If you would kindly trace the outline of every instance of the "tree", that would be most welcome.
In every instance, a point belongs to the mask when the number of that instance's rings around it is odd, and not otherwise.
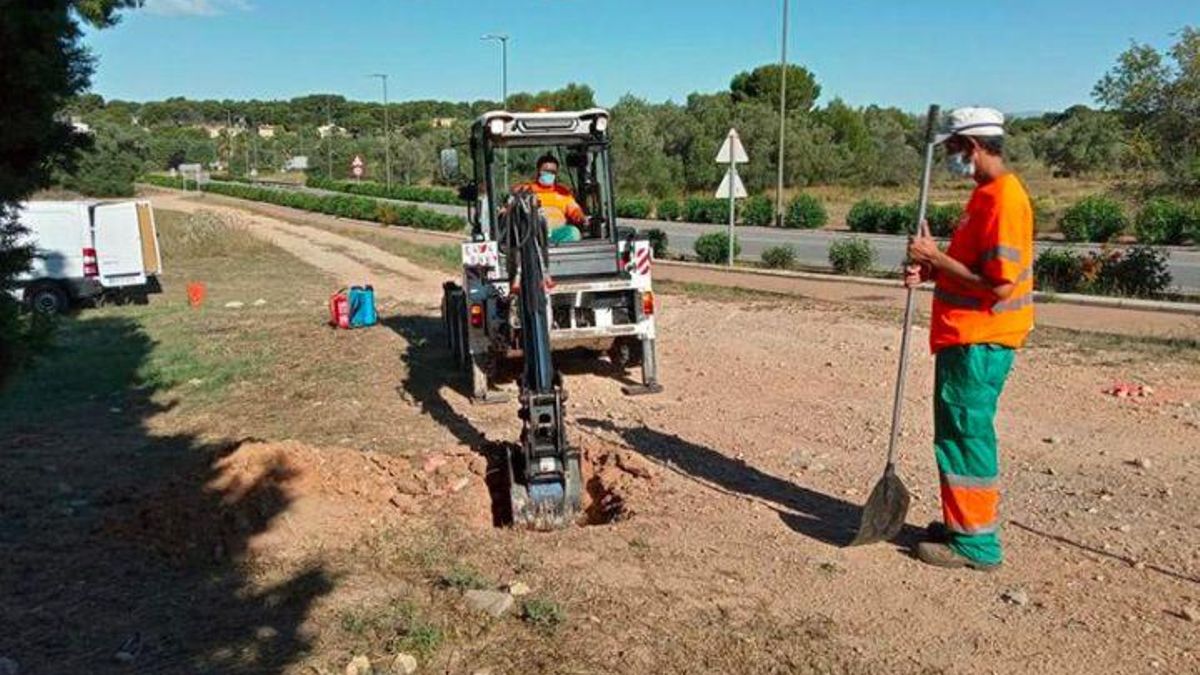
[[[145,133],[130,126],[102,122],[93,128],[91,145],[80,154],[72,172],[58,176],[56,181],[69,189],[91,197],[128,197],[134,195],[134,181],[144,171],[147,152]]]
[[[1113,169],[1120,165],[1124,142],[1124,133],[1119,120],[1109,113],[1094,111],[1081,106],[1070,109],[1062,116],[1062,120],[1044,134],[1041,145],[1043,156],[1047,164],[1060,175],[1075,176]]]
[[[1189,26],[1180,31],[1177,42],[1165,52],[1160,52],[1148,45],[1133,45],[1119,57],[1117,63],[1095,86],[1093,96],[1104,106],[1119,113],[1132,133],[1139,141],[1146,139],[1151,142],[1158,162],[1173,184],[1184,189],[1200,190],[1200,30]]]
[[[82,20],[100,29],[115,24],[119,10],[140,4],[140,0],[44,0],[40,2],[0,1],[0,89],[6,101],[0,107],[0,383],[11,373],[14,367],[36,345],[37,328],[31,320],[22,316],[9,291],[16,286],[16,277],[28,268],[32,253],[28,246],[21,245],[23,232],[15,218],[15,204],[35,190],[48,184],[55,168],[69,168],[82,141],[57,115],[70,98],[87,87],[94,62],[80,42]]]
[[[781,86],[780,65],[763,65],[749,72],[741,72],[732,79],[730,89],[735,102],[755,101],[769,104],[774,109],[778,109]],[[787,72],[787,110],[801,112],[810,110],[820,95],[821,89],[813,74],[803,66],[789,65]]]

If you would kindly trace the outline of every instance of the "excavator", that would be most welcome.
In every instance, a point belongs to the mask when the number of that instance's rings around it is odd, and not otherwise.
[[[487,403],[508,399],[495,384],[503,365],[515,357],[522,361],[518,385],[520,443],[505,446],[513,525],[541,530],[562,528],[579,516],[583,488],[580,452],[568,442],[564,417],[565,390],[554,364],[554,350],[585,348],[598,356],[602,350],[619,370],[640,367],[643,378],[622,388],[628,396],[659,392],[655,348],[655,301],[651,283],[651,244],[633,229],[617,226],[609,152],[608,113],[598,108],[577,112],[487,112],[472,124],[470,143],[474,173],[458,193],[468,206],[470,239],[462,244],[463,280],[444,283],[442,314],[450,350],[470,383],[473,401]],[[559,174],[587,215],[578,241],[555,243],[549,240],[544,212],[534,192],[507,184],[508,166],[545,152],[554,153],[568,170]],[[442,151],[442,176],[458,176],[457,149]]]

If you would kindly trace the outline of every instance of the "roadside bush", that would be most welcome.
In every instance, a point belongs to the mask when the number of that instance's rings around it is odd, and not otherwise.
[[[1059,229],[1068,241],[1107,242],[1127,228],[1128,222],[1120,204],[1113,200],[1102,196],[1089,196],[1078,201],[1064,212],[1059,222]]]
[[[683,203],[683,218],[686,222],[720,224],[728,222],[729,212],[728,200],[709,198],[690,197]]]
[[[952,234],[963,214],[964,208],[959,204],[930,204],[927,209],[927,218],[932,236],[938,237],[948,237]]]
[[[784,226],[788,228],[815,229],[823,227],[828,222],[828,214],[820,200],[816,196],[805,194],[799,194],[789,202],[784,219]]]
[[[860,275],[869,272],[875,263],[876,257],[876,252],[868,240],[864,238],[853,236],[833,241],[829,246],[828,257],[830,263],[836,273],[850,275]]]
[[[761,256],[762,261],[765,267],[773,269],[788,269],[794,266],[797,255],[796,250],[790,245],[770,247],[764,251]]]
[[[774,220],[774,208],[770,199],[765,196],[760,195],[747,198],[743,203],[741,212],[743,225],[764,227],[772,225]]]
[[[444,231],[460,231],[466,224],[462,218],[439,213],[410,204],[383,203],[368,197],[347,194],[321,195],[234,183],[209,182],[202,187],[203,191],[244,199],[269,203],[346,218],[379,222],[385,225],[399,225],[417,228]],[[139,181],[164,187],[180,188],[179,180],[167,176],[151,175],[142,177]]]
[[[699,236],[694,245],[695,253],[701,262],[713,264],[720,264],[728,261],[729,238],[725,232],[714,232]],[[734,237],[733,245],[734,249],[734,257],[740,254],[741,250],[740,242]]]
[[[680,218],[682,211],[681,207],[678,201],[673,199],[665,199],[658,202],[656,209],[656,215],[658,219],[669,221],[676,221]]]
[[[626,218],[645,219],[649,217],[653,208],[653,204],[648,199],[640,198],[618,198],[615,203],[616,213],[617,217]]]
[[[653,252],[654,259],[666,259],[668,254],[668,237],[667,233],[660,229],[656,228],[648,229],[644,234],[646,239],[650,242]]]
[[[309,175],[305,180],[308,187],[360,195],[406,201],[445,204],[456,204],[460,203],[457,193],[450,189],[422,186],[400,186],[394,185],[389,189],[387,185],[369,181],[332,180]]]
[[[1200,224],[1200,208],[1193,204],[1184,204],[1167,198],[1156,198],[1147,202],[1137,214],[1134,227],[1139,243],[1165,245],[1182,244]]]
[[[1034,263],[1035,289],[1062,293],[1078,293],[1085,285],[1084,264],[1084,256],[1068,248],[1047,248],[1038,255]]]
[[[880,223],[885,217],[889,207],[881,202],[870,200],[862,200],[852,205],[847,217],[847,225],[851,231],[862,233],[875,233],[880,231]]]
[[[1167,291],[1171,284],[1172,278],[1168,264],[1169,253],[1150,246],[1135,246],[1121,251],[1093,253],[1089,255],[1099,261],[1090,290],[1097,294],[1139,297],[1152,297],[1160,295]]]

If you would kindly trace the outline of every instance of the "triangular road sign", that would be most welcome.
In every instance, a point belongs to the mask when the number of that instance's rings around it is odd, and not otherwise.
[[[737,131],[731,128],[716,157],[716,162],[728,164],[733,163],[748,163],[748,156],[743,146]]]
[[[740,177],[731,166],[725,175],[721,183],[716,192],[715,197],[726,199],[730,198],[730,185],[732,176],[733,194],[733,198],[745,198],[748,196],[743,183]]]

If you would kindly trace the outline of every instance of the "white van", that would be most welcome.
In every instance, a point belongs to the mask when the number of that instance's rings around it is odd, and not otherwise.
[[[34,260],[28,272],[18,277],[18,296],[35,310],[50,313],[65,312],[73,303],[116,297],[141,297],[161,290],[157,278],[162,268],[153,209],[148,201],[134,201],[106,203],[91,201],[30,201],[19,204],[18,220],[27,230],[19,243],[35,246]]]

